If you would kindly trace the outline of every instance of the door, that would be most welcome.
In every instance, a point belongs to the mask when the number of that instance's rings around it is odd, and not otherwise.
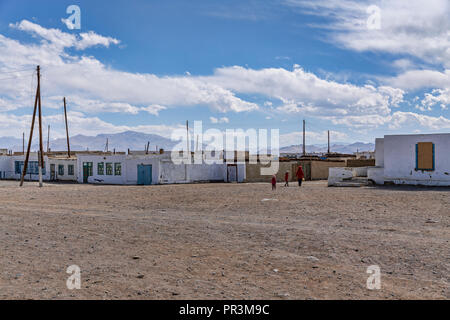
[[[152,165],[138,165],[137,168],[137,172],[138,176],[137,183],[139,185],[151,185],[152,181]]]
[[[55,171],[55,164],[50,164],[50,180],[52,181],[56,180]]]
[[[83,162],[83,183],[87,183],[88,181],[88,177],[93,175],[92,169],[93,167],[93,163],[91,162]]]
[[[238,180],[237,165],[235,164],[231,165],[228,165],[227,168],[227,181],[230,182],[237,182]]]

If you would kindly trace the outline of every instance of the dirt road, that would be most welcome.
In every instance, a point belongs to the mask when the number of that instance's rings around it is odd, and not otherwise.
[[[279,188],[273,193],[269,184],[213,184],[140,186],[100,186],[69,184],[47,184],[41,189],[30,183],[20,189],[15,182],[0,181],[0,299],[77,299],[81,298],[104,299],[370,299],[450,298],[449,284],[450,266],[450,188],[391,187],[327,188],[325,182],[306,182],[303,187]],[[381,272],[381,290],[367,290],[366,283],[369,274],[365,272],[370,265],[379,265]],[[81,289],[68,290],[66,268],[75,264],[81,268]]]

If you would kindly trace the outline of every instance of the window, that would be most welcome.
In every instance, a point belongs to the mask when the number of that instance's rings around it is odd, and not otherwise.
[[[435,170],[435,146],[433,143],[429,142],[420,142],[416,144],[416,170],[422,170],[431,171]]]
[[[64,174],[64,165],[59,164],[58,167],[58,175],[63,176]]]
[[[22,161],[15,161],[15,174],[21,174],[23,169],[24,162]]]
[[[38,170],[39,164],[38,166],[38,161],[29,161],[28,163],[27,174],[36,174],[36,176],[39,172]],[[23,169],[24,165],[24,161],[15,161],[15,173],[18,174],[22,174]],[[45,175],[46,173],[45,166],[45,162],[44,164],[42,174]]]
[[[74,165],[68,165],[68,175],[69,175],[73,176],[74,174]]]
[[[100,175],[104,175],[104,162],[99,162],[97,168],[97,174]]]
[[[114,175],[119,176],[121,175],[121,163],[115,163],[114,166]]]
[[[112,175],[113,173],[113,168],[112,163],[106,163],[106,175]]]

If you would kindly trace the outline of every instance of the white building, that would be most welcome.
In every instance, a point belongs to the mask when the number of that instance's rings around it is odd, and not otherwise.
[[[450,133],[444,134],[426,134],[404,135],[385,135],[384,138],[376,138],[375,152],[376,166],[368,169],[368,178],[378,184],[390,183],[399,184],[418,185],[441,186],[450,186]]]
[[[176,164],[172,162],[170,153],[159,154],[139,155],[134,154],[128,155],[123,154],[119,155],[107,155],[77,154],[77,182],[82,183],[133,185],[167,184],[180,183],[207,182],[232,182],[230,181],[243,182],[245,179],[245,163],[239,164],[231,163],[209,164],[204,163],[200,164]]]
[[[70,157],[59,155],[44,156],[44,169],[42,173],[44,181],[71,181],[83,183],[130,185],[168,184],[179,183],[210,182],[244,182],[246,172],[244,163],[222,162],[222,154],[218,155],[221,163],[211,164],[200,161],[201,164],[194,164],[195,155],[192,155],[192,164],[176,164],[172,162],[171,153],[131,154],[76,153]],[[20,180],[23,169],[25,157],[24,155],[2,155],[0,159],[0,179]],[[25,177],[25,181],[35,181],[39,180],[38,169],[38,160],[37,153],[30,153],[27,173]]]
[[[59,156],[55,157],[44,155],[44,166],[42,174],[44,181],[76,181],[76,175],[77,161],[75,156],[70,158]],[[20,180],[22,173],[25,160],[25,155],[4,155],[0,157],[0,179]],[[30,153],[28,164],[27,173],[25,177],[25,181],[36,181],[39,179],[38,170],[38,160],[37,153]]]

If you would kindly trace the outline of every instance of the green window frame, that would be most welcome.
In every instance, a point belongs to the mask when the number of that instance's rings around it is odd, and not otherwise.
[[[64,165],[60,164],[58,166],[58,175],[63,176],[64,174]]]
[[[106,163],[106,175],[113,175],[113,164],[111,163]]]
[[[104,162],[99,162],[97,165],[97,174],[100,175],[104,175]]]
[[[114,175],[117,176],[121,176],[121,163],[114,163]]]
[[[38,161],[29,161],[28,164],[28,166],[26,174],[38,175],[38,170],[39,164],[38,166]],[[24,161],[15,161],[15,173],[18,174],[22,174],[23,169],[24,165]],[[46,170],[45,163],[44,161],[42,173],[44,175],[46,174]]]
[[[73,176],[74,174],[74,165],[68,165],[68,175],[69,175]]]

